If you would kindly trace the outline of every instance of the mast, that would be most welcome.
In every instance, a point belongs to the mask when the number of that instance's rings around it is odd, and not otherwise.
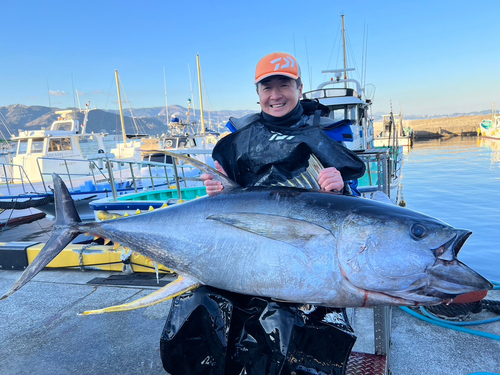
[[[342,21],[342,29],[343,47],[344,65],[344,79],[347,79],[347,69],[346,50],[345,29],[344,15],[341,15]],[[347,82],[345,82],[345,88],[347,88]]]
[[[120,90],[120,86],[118,72],[119,71],[115,70],[115,75],[117,87],[117,91],[119,106],[120,116],[122,129],[122,133],[123,137],[124,147],[127,147],[127,142],[125,129],[123,112],[122,107],[121,97]]]
[[[199,89],[200,101],[201,121],[201,134],[205,134],[204,112],[203,109],[202,91],[201,80],[201,73],[200,64],[199,55],[197,55],[197,59],[198,79]]]

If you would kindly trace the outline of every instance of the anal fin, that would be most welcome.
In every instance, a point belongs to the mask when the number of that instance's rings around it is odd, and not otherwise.
[[[103,309],[86,311],[78,315],[89,315],[132,310],[147,307],[162,302],[166,301],[198,287],[201,285],[198,281],[179,275],[177,279],[160,289],[149,295],[129,303],[108,307]]]

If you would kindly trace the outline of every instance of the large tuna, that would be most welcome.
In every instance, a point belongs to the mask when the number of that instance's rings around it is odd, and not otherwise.
[[[162,301],[203,284],[239,293],[273,298],[278,300],[338,307],[355,307],[381,305],[429,305],[451,300],[458,295],[474,291],[492,289],[492,284],[457,259],[458,252],[472,232],[454,228],[439,220],[401,207],[366,199],[310,190],[291,188],[239,188],[219,174],[225,185],[224,193],[214,197],[207,197],[144,214],[102,222],[81,223],[66,187],[60,178],[54,174],[57,218],[53,235],[34,262],[30,265],[4,298],[21,288],[58,254],[74,237],[83,232],[110,239],[132,249],[177,272],[179,279],[147,297],[129,304],[88,312],[93,313],[134,309]]]

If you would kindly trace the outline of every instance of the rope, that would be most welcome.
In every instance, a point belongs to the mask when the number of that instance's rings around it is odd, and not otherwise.
[[[51,196],[47,196],[47,197],[41,199],[33,200],[31,197],[29,200],[21,202],[17,201],[5,202],[0,202],[0,208],[1,210],[10,209],[14,209],[19,210],[36,207],[40,207],[48,204],[53,202],[55,197]]]
[[[425,307],[426,311],[443,319],[464,320],[469,317],[471,313],[477,314],[484,310],[500,315],[500,301],[494,300],[481,300],[475,302],[460,304],[453,304],[447,305],[443,304],[432,306]]]
[[[400,306],[400,309],[421,320],[446,328],[483,337],[484,337],[500,341],[500,335],[497,335],[481,331],[473,330],[463,327],[453,325],[445,322],[437,321],[413,311],[407,307]]]

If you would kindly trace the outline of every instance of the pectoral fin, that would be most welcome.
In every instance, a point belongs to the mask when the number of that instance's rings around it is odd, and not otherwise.
[[[207,219],[216,220],[228,225],[231,225],[240,229],[278,241],[285,242],[295,247],[303,249],[309,246],[309,244],[319,241],[332,240],[333,234],[328,230],[323,227],[307,221],[277,215],[250,213],[229,213],[231,214],[213,215]]]
[[[179,275],[177,279],[164,287],[147,296],[129,303],[109,307],[103,309],[86,311],[79,315],[87,315],[132,310],[150,306],[162,302],[166,301],[193,289],[194,289],[201,285],[198,281],[185,277]]]

